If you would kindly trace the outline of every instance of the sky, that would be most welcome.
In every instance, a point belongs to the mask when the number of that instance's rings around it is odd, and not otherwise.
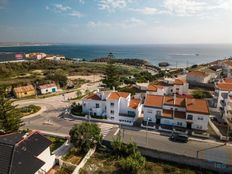
[[[232,43],[232,0],[0,0],[0,42],[38,42],[61,43],[92,44],[178,44],[191,43],[195,44],[202,43]]]

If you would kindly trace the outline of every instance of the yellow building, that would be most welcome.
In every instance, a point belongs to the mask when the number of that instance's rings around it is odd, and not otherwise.
[[[16,98],[21,98],[25,97],[34,96],[36,93],[36,91],[34,87],[32,86],[34,85],[27,85],[29,86],[25,86],[14,88],[14,89],[13,91]]]

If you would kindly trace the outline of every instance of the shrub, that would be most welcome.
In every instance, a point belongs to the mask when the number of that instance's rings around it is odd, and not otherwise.
[[[213,96],[207,91],[194,91],[192,94],[194,98],[199,99],[210,98]]]
[[[119,163],[123,171],[128,172],[126,173],[131,173],[135,174],[139,173],[140,170],[144,168],[145,164],[145,158],[140,154],[142,153],[137,152],[133,154],[124,159],[121,160],[120,163]]]
[[[80,148],[81,151],[85,153],[86,152],[91,148],[99,144],[101,144],[102,138],[101,130],[96,123],[81,123],[81,124],[77,124],[73,126],[69,133],[71,139],[71,143],[73,143],[74,147],[76,147]]]

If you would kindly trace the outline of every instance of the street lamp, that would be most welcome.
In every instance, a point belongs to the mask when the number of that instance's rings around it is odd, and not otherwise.
[[[146,145],[148,145],[148,122],[152,120],[151,119],[149,116],[146,121]]]

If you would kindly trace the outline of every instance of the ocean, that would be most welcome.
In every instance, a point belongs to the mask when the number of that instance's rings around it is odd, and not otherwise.
[[[222,44],[218,45],[214,44],[210,44],[192,45],[189,44],[185,45],[62,45],[40,46],[32,46],[10,47],[0,47],[0,61],[15,60],[14,56],[2,56],[3,52],[17,53],[21,53],[42,52],[50,54],[59,54],[63,55],[67,58],[71,58],[75,59],[79,58],[82,59],[91,60],[97,58],[106,57],[111,51],[116,58],[132,58],[143,59],[148,61],[152,64],[157,66],[159,62],[169,62],[171,66],[183,67],[188,66],[195,64],[207,63],[208,62],[220,59],[228,58],[228,57],[232,56],[232,44]]]

